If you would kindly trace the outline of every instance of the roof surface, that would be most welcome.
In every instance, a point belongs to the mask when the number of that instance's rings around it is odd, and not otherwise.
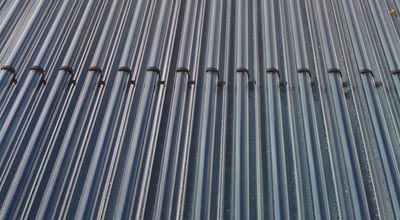
[[[51,1],[43,0],[21,1],[2,0],[0,7],[0,219],[218,219],[400,219],[400,0],[251,0],[201,0]]]

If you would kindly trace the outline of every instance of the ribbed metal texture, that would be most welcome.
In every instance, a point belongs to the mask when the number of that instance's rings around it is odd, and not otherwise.
[[[50,1],[44,0],[6,1],[0,3],[0,219],[273,219],[400,219],[400,0],[200,0]]]

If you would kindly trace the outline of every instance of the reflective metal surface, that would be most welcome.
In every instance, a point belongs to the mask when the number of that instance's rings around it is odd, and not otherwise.
[[[396,0],[196,0],[55,1],[37,0],[28,1],[2,0],[0,7],[0,219],[301,219],[400,219],[400,2]]]

